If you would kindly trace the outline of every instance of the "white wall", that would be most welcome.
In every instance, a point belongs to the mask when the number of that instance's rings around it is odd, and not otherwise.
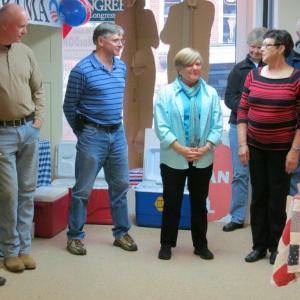
[[[62,88],[63,78],[62,55],[62,36],[61,29],[57,28],[35,25],[30,25],[28,28],[28,34],[23,38],[23,42],[29,46],[34,52],[42,73],[43,79],[43,86],[45,94],[45,108],[44,123],[41,132],[41,138],[44,139],[50,140],[52,153],[52,161],[54,161],[54,152],[55,148],[62,136]],[[55,166],[52,163],[52,168]]]
[[[297,19],[300,18],[300,1],[298,0],[275,0],[274,3],[274,28],[283,29],[287,30],[288,31],[292,34],[294,41],[296,41],[295,27]]]
[[[252,0],[248,1],[242,0],[237,0],[237,26],[236,49],[236,61],[238,62],[244,59],[248,52],[247,39],[247,34],[255,27],[262,26],[262,16],[263,12],[262,7],[262,0]]]

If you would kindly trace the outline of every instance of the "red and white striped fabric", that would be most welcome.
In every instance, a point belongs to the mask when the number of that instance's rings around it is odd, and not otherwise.
[[[143,177],[143,170],[142,168],[138,168],[136,169],[132,169],[129,171],[129,175],[130,187],[134,187],[140,183],[141,181],[142,183]]]
[[[278,254],[274,266],[271,281],[272,284],[279,287],[284,286],[292,282],[296,281],[300,274],[300,264],[299,260],[300,248],[300,194],[297,194],[291,202],[288,213],[287,221],[281,238],[279,243],[278,250]]]

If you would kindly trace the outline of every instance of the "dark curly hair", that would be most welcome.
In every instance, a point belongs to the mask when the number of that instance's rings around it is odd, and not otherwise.
[[[274,40],[274,44],[279,46],[280,45],[286,46],[285,47],[284,56],[287,57],[288,57],[292,50],[294,46],[294,43],[292,37],[288,31],[284,30],[273,29],[267,31],[264,36],[264,39],[269,38],[275,39]]]

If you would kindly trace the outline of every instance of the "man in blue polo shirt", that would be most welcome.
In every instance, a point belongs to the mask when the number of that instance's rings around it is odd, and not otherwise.
[[[125,65],[118,57],[123,46],[123,28],[111,23],[102,23],[95,28],[93,35],[93,41],[96,46],[96,50],[79,62],[70,73],[63,107],[66,118],[77,137],[77,152],[75,166],[75,184],[72,190],[72,198],[69,213],[67,250],[72,254],[85,255],[87,251],[82,241],[85,236],[83,229],[86,219],[88,198],[93,187],[95,179],[102,166],[108,186],[112,217],[114,225],[113,229],[114,245],[128,251],[137,251],[137,246],[128,233],[130,226],[127,204],[127,193],[129,186],[128,163],[128,154],[127,143],[122,122],[122,115],[126,70]]]

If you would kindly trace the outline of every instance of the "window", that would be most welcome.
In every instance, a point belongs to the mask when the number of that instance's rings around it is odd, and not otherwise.
[[[230,44],[235,43],[236,20],[236,0],[224,0],[223,3],[223,43],[227,43]]]
[[[170,7],[171,6],[177,3],[182,2],[182,0],[165,0],[164,3],[164,21],[166,21],[166,19],[167,19]]]

